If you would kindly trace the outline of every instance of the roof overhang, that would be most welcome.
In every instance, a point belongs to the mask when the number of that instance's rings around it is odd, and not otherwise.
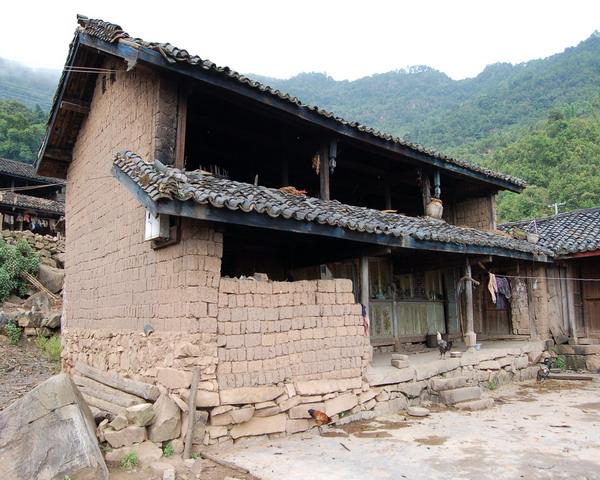
[[[442,242],[417,239],[408,235],[398,237],[390,235],[355,231],[335,226],[310,222],[303,222],[292,219],[276,218],[254,212],[231,211],[225,208],[215,208],[208,205],[203,205],[190,201],[183,201],[175,199],[162,199],[155,201],[128,175],[114,164],[111,173],[144,207],[154,214],[163,214],[189,218],[216,223],[231,224],[303,234],[323,236],[373,245],[397,248],[474,255],[496,256],[540,262],[551,262],[547,255],[526,252],[503,248],[464,244],[453,242]]]
[[[213,71],[181,62],[169,61],[159,52],[126,39],[110,42],[83,32],[78,32],[74,38],[66,65],[73,66],[79,49],[91,50],[120,58],[127,62],[129,70],[140,62],[162,70],[184,76],[227,91],[253,101],[321,129],[340,139],[359,143],[366,147],[374,149],[385,155],[408,160],[417,164],[444,171],[448,174],[481,182],[496,190],[503,189],[518,193],[525,189],[522,185],[447,161],[437,155],[429,154],[394,141],[358,129],[321,114],[314,110],[301,107],[276,95],[269,95],[227,76],[217,74]],[[70,157],[60,158],[53,157],[48,150],[48,139],[52,133],[64,94],[72,76],[72,72],[66,71],[61,78],[47,130],[36,161],[36,168],[40,169],[41,163],[48,163],[55,168],[43,168],[42,172],[49,172],[64,178]]]

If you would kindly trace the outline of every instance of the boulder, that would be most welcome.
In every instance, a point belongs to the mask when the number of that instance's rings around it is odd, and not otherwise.
[[[113,464],[119,464],[123,457],[131,452],[135,452],[137,455],[139,464],[143,466],[148,465],[159,460],[162,456],[162,449],[151,441],[145,441],[145,442],[133,445],[129,447],[124,447],[110,451],[105,454],[106,462]]]
[[[95,424],[90,410],[70,378],[67,374],[59,374],[49,379],[22,397],[0,413],[0,464],[3,478],[14,480],[48,480],[70,478],[97,480],[108,480],[108,472],[95,436]]]
[[[123,414],[119,414],[110,422],[109,426],[115,431],[119,431],[127,427],[129,423],[128,422],[127,418]]]
[[[64,277],[64,270],[46,265],[41,263],[37,277],[40,282],[45,287],[52,293],[57,293],[61,291],[63,287]]]
[[[158,399],[153,406],[155,417],[154,423],[148,429],[148,435],[150,440],[154,442],[162,442],[180,437],[181,429],[181,416],[179,407],[176,404],[168,395],[162,394]]]
[[[141,443],[146,440],[146,430],[144,427],[134,426],[129,426],[118,431],[110,429],[105,430],[104,433],[105,440],[109,443],[111,447],[116,448],[126,446],[130,446],[136,443]]]
[[[125,412],[125,415],[130,424],[139,426],[143,427],[147,426],[151,424],[154,418],[155,414],[152,404],[148,403],[144,403],[142,404],[134,405],[127,408]]]
[[[23,302],[23,306],[28,309],[41,312],[45,315],[50,312],[52,303],[49,296],[45,292],[41,291],[32,295]]]
[[[46,327],[50,329],[56,329],[61,327],[62,312],[51,312],[42,319],[41,324],[42,327]]]

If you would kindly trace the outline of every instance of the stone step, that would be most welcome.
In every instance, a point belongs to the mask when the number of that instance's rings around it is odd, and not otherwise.
[[[490,408],[494,406],[494,399],[490,398],[485,398],[481,399],[475,400],[470,401],[462,402],[455,404],[454,407],[460,410],[469,411],[477,411],[486,409]]]
[[[461,376],[456,377],[446,378],[434,378],[431,382],[431,386],[432,390],[439,392],[458,388],[463,387],[467,385],[467,377]]]
[[[481,395],[481,391],[480,387],[476,386],[470,387],[464,387],[441,391],[439,394],[442,401],[444,403],[447,405],[453,405],[457,403],[480,399]]]

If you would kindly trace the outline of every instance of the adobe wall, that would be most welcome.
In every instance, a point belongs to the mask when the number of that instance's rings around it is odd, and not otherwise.
[[[222,278],[219,289],[218,340],[218,381],[221,388],[243,387],[275,384],[287,380],[298,380],[360,378],[370,358],[369,338],[364,333],[360,305],[355,303],[351,281],[346,279],[289,282],[262,282],[251,279],[245,280]]]
[[[444,205],[444,213],[443,217],[447,222],[455,225],[487,230],[493,230],[496,226],[496,198],[494,194],[492,196],[472,198],[457,202]]]

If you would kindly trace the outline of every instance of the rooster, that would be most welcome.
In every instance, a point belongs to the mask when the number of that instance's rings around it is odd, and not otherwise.
[[[332,422],[332,420],[328,415],[323,412],[319,411],[320,410],[309,409],[308,412],[311,417],[316,420],[316,425],[319,426],[326,425]]]
[[[547,379],[550,373],[550,369],[545,365],[541,365],[540,368],[537,373],[537,380],[538,382],[542,382]]]
[[[440,354],[440,358],[441,357],[445,358],[447,352],[449,352],[452,348],[453,342],[451,341],[447,341],[443,340],[441,335],[439,331],[437,333],[437,342]]]

